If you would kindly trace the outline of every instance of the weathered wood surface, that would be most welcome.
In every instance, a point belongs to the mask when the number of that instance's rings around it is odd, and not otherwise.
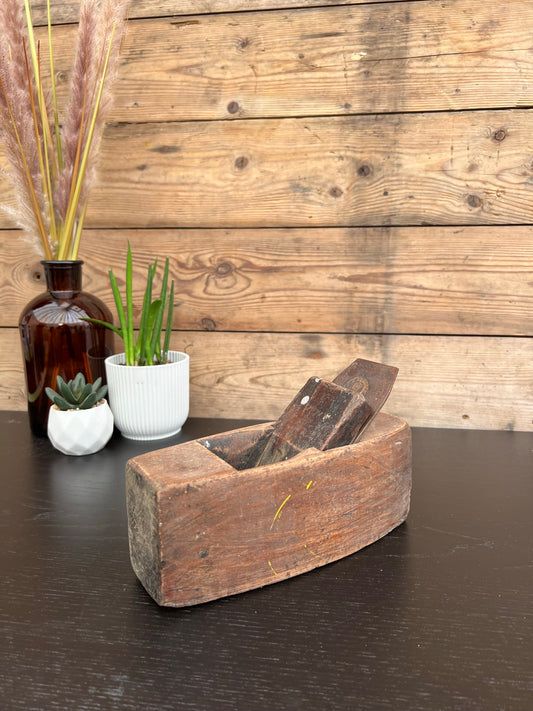
[[[395,367],[358,358],[340,372],[333,381],[314,376],[301,388],[278,418],[266,440],[254,445],[253,453],[249,456],[247,466],[261,466],[284,460],[310,447],[320,450],[326,450],[355,443],[380,411],[389,395],[398,373]]]
[[[401,2],[258,12],[130,21],[115,96],[113,120],[128,122],[172,121],[419,111],[446,109],[528,107],[533,104],[533,59],[529,29],[533,24],[533,4],[528,0],[506,0],[506,11],[495,16],[494,5],[483,0],[456,0],[452,2]],[[55,28],[56,64],[60,101],[66,95],[72,59],[75,27]]]
[[[172,25],[169,21],[134,23],[124,50],[124,63],[117,105],[117,120],[196,119],[422,111],[434,108],[436,95],[442,108],[456,109],[530,106],[533,102],[533,62],[529,29],[533,24],[533,7],[529,0],[507,0],[507,11],[495,21],[493,5],[482,0],[457,0],[453,3],[427,2],[375,4],[231,15],[198,17],[186,25]],[[203,47],[202,57],[198,56],[198,45]]]
[[[232,412],[246,412],[242,417],[272,419],[278,417],[286,401],[287,393],[294,391],[294,383],[316,374],[318,367],[323,377],[334,377],[350,357],[356,356],[396,365],[400,372],[387,405],[387,411],[405,418],[412,426],[466,427],[476,429],[500,429],[533,430],[533,339],[447,337],[327,335],[309,334],[234,334],[190,333],[176,334],[175,343],[191,354],[191,412],[210,412],[213,406],[213,391],[217,393],[217,412],[224,417],[230,417]]]
[[[274,331],[476,335],[533,335],[533,226],[473,227],[363,228],[223,230],[85,230],[80,255],[84,260],[84,287],[114,308],[107,272],[111,266],[122,285],[124,280],[125,254],[129,239],[134,255],[134,301],[140,305],[147,265],[154,257],[170,255],[172,277],[176,280],[175,328],[183,330]],[[16,232],[0,231],[0,326],[14,326],[24,305],[43,290],[44,278],[38,257]]]
[[[147,590],[160,605],[181,606],[195,604],[281,581],[343,557],[377,540],[404,521],[409,511],[411,480],[411,441],[409,428],[402,420],[383,414],[374,421],[360,443],[323,452],[308,450],[285,462],[239,471],[210,451],[212,437],[203,442],[198,440],[136,457],[127,463],[126,484],[131,560],[135,572]],[[251,428],[251,441],[265,427]]]
[[[186,14],[200,14],[236,12],[255,10],[265,10],[283,8],[300,8],[305,7],[337,5],[339,0],[203,0],[199,2],[195,0],[132,0],[129,11],[129,18],[147,18],[179,15]],[[53,23],[66,23],[77,22],[79,10],[80,0],[50,0]],[[46,0],[34,0],[32,4],[35,23],[46,24],[47,13],[46,8]],[[370,0],[344,0],[345,5],[353,5],[366,4]],[[375,3],[386,2],[405,2],[405,0],[371,0]]]
[[[277,419],[296,383],[317,373],[333,378],[351,357],[355,356],[397,365],[401,371],[387,405],[387,411],[406,419],[411,426],[450,427],[533,431],[533,338],[406,336],[335,334],[175,332],[171,347],[188,352],[191,358],[191,417],[200,416],[231,418],[237,413],[244,419]],[[20,344],[17,329],[0,329],[1,409],[25,410],[25,402]]]
[[[109,126],[103,141],[99,184],[93,191],[87,221],[87,227],[236,227],[410,225],[433,224],[517,224],[530,222],[533,191],[531,155],[528,147],[533,125],[533,111],[515,110],[294,119],[205,122],[173,124],[145,124],[134,129],[127,125]],[[4,177],[0,179],[0,189],[8,206],[14,199]],[[5,215],[1,215],[0,228],[12,225]]]
[[[349,440],[338,444],[349,444],[354,429],[360,429],[371,413],[369,405],[363,396],[353,394],[347,390],[321,378],[310,378],[279,417],[271,434],[262,451],[257,452],[257,459],[251,466],[263,466],[285,460],[310,447],[320,450],[325,450],[337,446],[335,440],[340,435],[345,435]]]
[[[82,250],[86,287],[112,305],[107,276],[109,265],[122,274],[126,241],[132,239],[140,283],[149,259],[169,253],[178,288],[174,343],[192,349],[193,414],[277,418],[294,374],[315,374],[312,357],[325,357],[332,375],[346,361],[346,343],[362,357],[399,364],[403,371],[392,401],[411,423],[459,427],[531,429],[531,347],[533,303],[532,130],[533,81],[529,29],[533,23],[533,4],[527,0],[470,0],[371,2],[311,0],[134,0],[117,88],[113,122],[106,130],[100,188],[94,195]],[[24,408],[16,322],[23,305],[43,288],[36,254],[22,244],[8,219],[0,213],[0,343],[1,408]],[[60,96],[64,96],[74,27],[55,27]],[[51,0],[55,22],[76,20],[78,0]],[[12,194],[0,174],[1,202],[11,204]],[[35,15],[43,19],[44,0],[38,0]],[[268,359],[262,363],[254,349],[267,349]]]

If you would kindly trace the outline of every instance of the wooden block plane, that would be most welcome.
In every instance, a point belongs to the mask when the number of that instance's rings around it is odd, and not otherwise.
[[[158,450],[131,459],[126,465],[126,485],[130,555],[133,569],[147,591],[159,605],[179,607],[193,605],[278,582],[351,554],[387,534],[405,520],[409,510],[411,483],[411,435],[407,423],[397,417],[377,412],[393,384],[388,382],[374,398],[355,386],[352,392],[352,411],[370,402],[363,410],[370,422],[354,443],[323,449],[311,445],[289,454],[287,459],[255,466],[280,421],[252,426]],[[286,441],[298,440],[289,429],[282,430]],[[319,432],[318,446],[332,439]],[[347,376],[339,375],[341,387],[350,386]],[[335,401],[335,387],[329,392]],[[358,418],[354,429],[361,428]]]

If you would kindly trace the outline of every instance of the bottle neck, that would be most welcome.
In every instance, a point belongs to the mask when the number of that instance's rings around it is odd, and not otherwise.
[[[82,291],[82,260],[45,260],[41,262],[44,267],[47,289],[54,298],[60,298],[64,299],[71,298]]]

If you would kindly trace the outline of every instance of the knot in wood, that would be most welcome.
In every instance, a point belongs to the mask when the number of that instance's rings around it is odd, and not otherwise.
[[[215,273],[219,276],[225,276],[229,274],[233,271],[233,265],[232,265],[228,262],[222,262],[216,266]]]
[[[367,177],[372,173],[372,169],[370,165],[365,163],[364,163],[358,168],[357,172],[359,176],[363,177]]]
[[[211,331],[215,331],[217,327],[215,321],[209,318],[203,318],[201,321],[201,326],[204,330]]]
[[[343,191],[340,187],[336,186],[332,187],[330,191],[330,195],[335,198],[339,198],[343,195]]]
[[[159,153],[163,155],[176,153],[180,151],[179,147],[170,145],[161,145],[151,149],[153,153],[154,152]]]
[[[228,104],[227,109],[230,114],[236,114],[239,110],[240,108],[238,102],[234,101],[232,101]]]
[[[493,133],[493,139],[497,142],[501,142],[505,139],[507,135],[506,131],[503,128],[498,130]]]
[[[245,168],[248,165],[249,161],[245,156],[239,156],[235,161],[235,166],[236,168],[241,170]]]
[[[467,198],[467,202],[470,207],[475,208],[479,208],[483,205],[483,201],[482,200],[479,196],[474,194],[470,194]]]

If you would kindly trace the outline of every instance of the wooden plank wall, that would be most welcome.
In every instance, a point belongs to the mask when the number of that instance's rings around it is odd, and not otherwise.
[[[94,193],[80,257],[85,260],[85,287],[112,305],[107,277],[109,265],[122,278],[126,244],[131,241],[141,282],[148,259],[169,254],[177,291],[173,346],[191,354],[191,415],[275,419],[296,389],[311,375],[330,377],[358,355],[400,366],[400,376],[387,408],[417,426],[533,430],[533,43],[533,3],[529,0],[405,0],[339,2],[318,0],[133,0],[112,118],[103,140],[99,186]],[[24,409],[23,376],[16,324],[21,307],[43,287],[39,258],[3,214],[0,218],[1,359],[0,408]],[[59,82],[64,96],[72,47],[77,0],[55,0],[53,4]],[[12,203],[11,191],[0,174],[0,193],[3,204]],[[45,1],[33,4],[42,21]]]

